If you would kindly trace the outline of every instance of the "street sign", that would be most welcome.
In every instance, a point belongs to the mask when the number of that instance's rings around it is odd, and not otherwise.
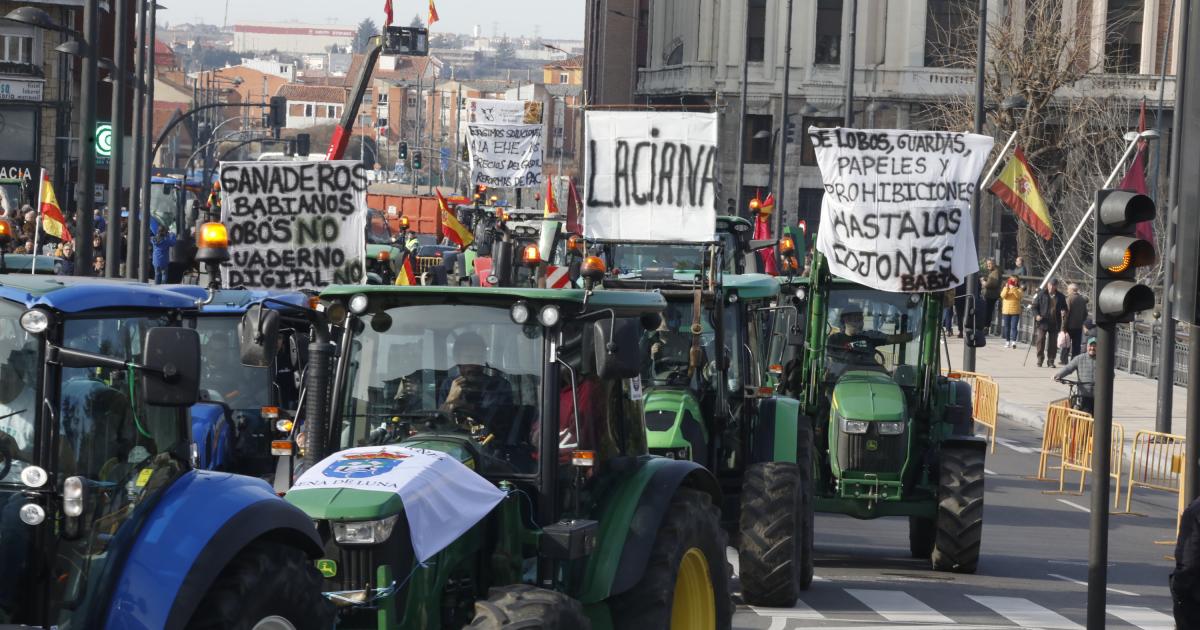
[[[111,161],[112,153],[113,128],[111,123],[107,122],[97,122],[95,130],[94,140],[94,144],[96,160],[96,165],[100,167],[107,167]]]

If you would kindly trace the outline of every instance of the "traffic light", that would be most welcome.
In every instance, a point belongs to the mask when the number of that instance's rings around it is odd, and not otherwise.
[[[280,96],[274,96],[270,98],[269,105],[268,126],[277,129],[287,127],[287,101],[286,97]]]
[[[785,124],[785,139],[786,143],[794,143],[796,140],[796,125],[792,120],[789,114]]]
[[[305,157],[309,156],[311,149],[311,135],[306,133],[301,133],[296,135],[296,153],[298,156]]]
[[[1136,281],[1137,270],[1154,264],[1156,258],[1153,244],[1136,236],[1137,223],[1153,220],[1156,210],[1154,202],[1146,195],[1125,191],[1106,189],[1097,191],[1096,206],[1094,272],[1095,282],[1096,320],[1098,324],[1132,321],[1135,313],[1155,307],[1155,295],[1151,288]]]
[[[399,160],[407,160],[408,156],[408,142],[402,142],[399,145],[398,154]]]
[[[416,151],[413,153],[412,166],[412,170],[420,170],[423,168],[422,155],[420,151]]]

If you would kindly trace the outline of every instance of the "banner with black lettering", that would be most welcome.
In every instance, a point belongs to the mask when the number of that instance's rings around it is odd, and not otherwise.
[[[467,120],[471,123],[510,124],[541,124],[543,120],[543,109],[541,101],[516,101],[489,99],[469,99],[468,104]]]
[[[715,236],[717,191],[716,186],[718,119],[716,113],[587,111],[585,117],[586,149],[586,194],[584,218],[585,238],[598,240],[697,242],[712,242]]]
[[[365,278],[365,197],[367,185],[366,171],[360,161],[333,161],[329,162],[226,162],[221,165],[222,220],[228,228],[231,261],[222,267],[225,286],[287,290],[318,289],[330,284],[357,284]]]
[[[468,125],[468,143],[470,155],[471,176],[473,184],[501,188],[520,188],[537,187],[542,184],[543,142],[543,128],[540,124],[526,125],[512,125],[472,123]]]
[[[893,292],[931,292],[956,287],[979,267],[971,219],[971,201],[994,141],[991,137],[967,133],[897,130],[822,129],[813,127],[809,131],[823,179],[824,194],[816,248],[827,257],[831,273],[876,289]]]

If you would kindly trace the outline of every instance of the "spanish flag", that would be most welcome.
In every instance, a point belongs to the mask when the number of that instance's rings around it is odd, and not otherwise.
[[[461,248],[469,246],[474,240],[473,235],[455,216],[450,210],[445,199],[440,192],[440,190],[435,190],[438,201],[442,223],[442,233]]]
[[[1014,151],[1014,155],[996,181],[989,190],[994,194],[1036,233],[1044,239],[1049,240],[1052,236],[1052,225],[1047,208],[1041,196],[1034,176],[1019,146]]]
[[[403,256],[403,261],[400,266],[395,283],[396,286],[416,286],[417,283],[412,261],[413,257],[413,253],[406,251]]]
[[[47,171],[42,168],[41,175],[41,189],[39,194],[40,204],[39,210],[42,218],[42,227],[45,233],[60,239],[64,242],[72,242],[72,237],[68,229],[66,221],[59,205]]]
[[[554,192],[552,184],[548,178],[547,183],[547,187],[544,205],[544,217],[550,217],[556,215],[560,212],[554,196]]]
[[[429,15],[427,23],[427,27],[432,27],[433,24],[439,20],[438,12],[437,11],[434,0],[429,0]]]
[[[772,193],[769,192],[765,200],[762,201],[758,213],[766,218],[773,214],[775,207],[775,201]]]

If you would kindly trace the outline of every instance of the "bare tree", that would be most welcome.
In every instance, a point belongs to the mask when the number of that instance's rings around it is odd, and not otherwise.
[[[1022,149],[1034,172],[1043,196],[1049,206],[1054,237],[1047,242],[1022,223],[1018,226],[1018,252],[1035,271],[1045,272],[1063,250],[1066,240],[1080,223],[1095,194],[1124,151],[1123,135],[1129,129],[1135,102],[1107,95],[1092,84],[1092,76],[1103,71],[1104,55],[1091,55],[1091,13],[1077,9],[1063,10],[1076,4],[1057,0],[1007,3],[1003,14],[989,21],[985,81],[985,94],[991,131],[998,138],[991,159],[995,159],[1010,132],[1016,131],[1016,145]],[[935,60],[948,67],[975,68],[977,58],[974,34],[979,20],[974,2],[956,2],[956,17],[951,25],[935,24]],[[974,97],[972,93],[934,103],[930,107],[928,124],[947,129],[972,129],[974,117]],[[1080,239],[1071,246],[1057,274],[1079,282],[1091,277],[1092,230],[1083,228]],[[1025,109],[1008,111],[995,106],[1018,94],[1029,103]],[[983,200],[994,211],[1005,211],[997,200]]]

